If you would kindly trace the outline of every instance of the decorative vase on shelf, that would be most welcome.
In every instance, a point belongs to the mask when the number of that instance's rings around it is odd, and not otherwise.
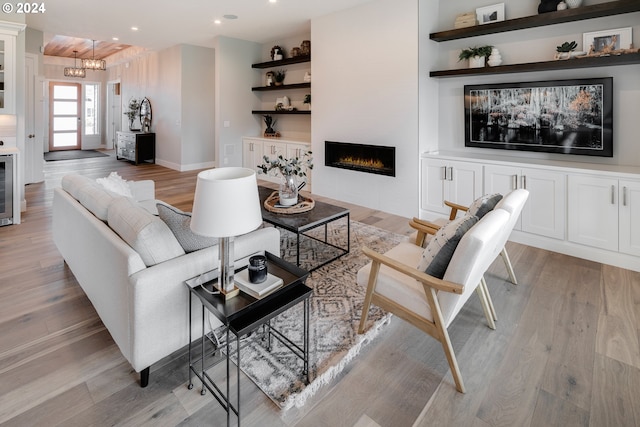
[[[485,66],[485,57],[483,56],[472,56],[474,57],[469,58],[469,68],[481,68]]]
[[[576,8],[581,6],[582,2],[582,0],[564,0],[564,1],[568,7],[569,8]]]
[[[494,47],[492,50],[487,62],[489,66],[493,67],[501,65],[502,61],[501,55],[498,49]]]
[[[298,204],[298,188],[296,180],[296,175],[291,174],[289,175],[283,175],[279,187],[279,201],[280,205],[285,206],[292,206]]]

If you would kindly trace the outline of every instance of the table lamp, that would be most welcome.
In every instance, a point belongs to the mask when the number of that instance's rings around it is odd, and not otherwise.
[[[262,220],[256,175],[255,171],[247,168],[235,167],[226,167],[202,171],[198,173],[190,227],[193,232],[203,236],[219,238],[219,267],[218,286],[225,299],[233,298],[239,292],[234,283],[234,256],[233,241],[234,237],[254,230],[262,224]]]

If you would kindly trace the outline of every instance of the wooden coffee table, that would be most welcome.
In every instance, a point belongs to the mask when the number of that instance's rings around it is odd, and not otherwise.
[[[327,247],[337,249],[337,255],[333,256],[328,259],[321,260],[319,264],[311,266],[305,266],[306,270],[313,271],[333,261],[350,252],[350,212],[348,209],[316,200],[314,208],[307,212],[291,214],[281,214],[271,212],[264,208],[264,202],[275,190],[263,186],[259,186],[259,194],[263,221],[276,227],[284,229],[296,235],[296,255],[295,264],[300,267],[300,241],[301,237],[312,239]],[[328,242],[327,235],[327,224],[344,218],[346,218],[347,232],[347,241],[346,248],[338,246]],[[304,233],[324,225],[324,239],[322,240]]]

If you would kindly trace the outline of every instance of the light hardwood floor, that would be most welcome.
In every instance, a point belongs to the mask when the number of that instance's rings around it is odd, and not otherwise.
[[[244,426],[483,426],[494,425],[517,426],[640,426],[640,274],[509,242],[508,247],[520,285],[511,285],[501,261],[496,261],[486,276],[499,318],[495,332],[486,327],[480,304],[473,297],[449,329],[467,390],[465,395],[456,392],[440,344],[397,318],[348,366],[338,379],[324,388],[302,408],[281,413],[247,378],[242,378]],[[51,238],[51,213],[52,191],[64,174],[74,171],[96,178],[115,170],[126,179],[154,179],[158,198],[183,209],[190,210],[197,171],[181,173],[155,165],[134,166],[111,157],[47,163],[45,172],[46,182],[26,186],[27,211],[20,226],[0,227],[0,424],[9,426],[202,425],[225,425],[223,409],[210,397],[186,389],[185,353],[179,352],[152,367],[149,387],[140,389],[137,375],[123,358],[73,276],[60,257]],[[410,234],[406,219],[366,208],[332,201],[350,208],[352,219],[398,233]]]

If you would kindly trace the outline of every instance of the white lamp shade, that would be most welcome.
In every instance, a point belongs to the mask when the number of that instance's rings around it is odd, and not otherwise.
[[[198,173],[192,215],[190,226],[192,231],[197,234],[210,237],[232,237],[247,233],[254,230],[262,224],[262,218],[255,170],[237,167],[228,167],[202,171]]]

